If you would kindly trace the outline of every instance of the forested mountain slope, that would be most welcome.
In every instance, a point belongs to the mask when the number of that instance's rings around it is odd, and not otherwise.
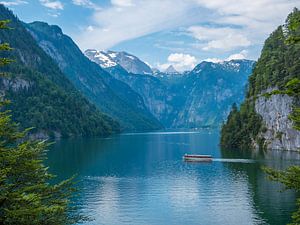
[[[57,136],[105,136],[119,131],[119,124],[111,118],[99,112],[94,105],[90,104],[74,87],[61,71],[55,62],[37,45],[35,41],[20,21],[6,8],[0,4],[0,20],[10,20],[9,26],[13,29],[4,30],[0,32],[0,39],[2,43],[8,42],[14,50],[5,52],[1,57],[11,58],[15,61],[8,66],[1,68],[1,72],[7,72],[7,77],[1,80],[1,91],[11,102],[10,107],[13,111],[13,118],[23,127],[35,127],[34,133],[40,137]]]
[[[43,50],[55,61],[56,61],[60,68],[75,86],[92,102],[100,109],[107,114],[113,117],[121,123],[122,130],[139,131],[153,130],[162,128],[162,126],[154,116],[147,109],[140,95],[135,92],[126,84],[116,79],[96,64],[87,59],[70,37],[66,36],[58,26],[53,25],[51,26],[46,23],[40,22],[34,22],[26,25],[27,28]]]

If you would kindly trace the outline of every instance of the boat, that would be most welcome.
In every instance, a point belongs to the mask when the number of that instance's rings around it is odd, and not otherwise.
[[[211,162],[212,160],[212,156],[210,155],[201,155],[185,154],[183,157],[184,161],[195,162]]]

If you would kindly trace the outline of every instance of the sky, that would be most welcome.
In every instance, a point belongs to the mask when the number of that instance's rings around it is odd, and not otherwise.
[[[203,60],[217,62],[224,60],[239,59],[249,59],[258,60],[264,41],[268,36],[278,25],[283,24],[287,16],[295,6],[300,8],[300,0],[0,0],[0,2],[10,8],[22,20],[26,22],[41,21],[60,26],[65,34],[69,35],[83,51],[87,49],[125,51],[137,56],[153,67],[163,70],[172,65],[179,71],[190,70]]]

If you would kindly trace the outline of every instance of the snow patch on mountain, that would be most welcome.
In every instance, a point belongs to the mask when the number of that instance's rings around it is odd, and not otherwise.
[[[135,74],[153,75],[153,72],[149,65],[141,60],[137,57],[126,52],[122,52],[108,51],[107,52],[94,50],[95,49],[90,49],[85,51],[85,55],[91,60],[99,64],[102,68],[106,68],[113,67],[118,65],[124,68],[127,72]]]
[[[97,63],[98,64],[103,68],[107,68],[116,66],[117,64],[118,63],[114,62],[113,58],[109,55],[102,51],[98,51],[93,49],[90,49],[85,51],[86,56],[92,61]]]

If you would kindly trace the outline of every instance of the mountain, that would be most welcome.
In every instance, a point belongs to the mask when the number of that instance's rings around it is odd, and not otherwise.
[[[148,109],[165,128],[170,128],[173,120],[176,115],[177,111],[173,106],[181,104],[178,100],[176,104],[176,99],[177,93],[172,92],[169,84],[164,82],[156,77],[149,75],[133,74],[129,73],[120,66],[115,67],[107,68],[107,72],[108,71],[116,78],[126,83],[135,91],[142,97],[145,104]]]
[[[145,104],[149,111],[167,128],[194,128],[206,126],[212,126],[217,127],[225,120],[230,110],[231,105],[235,102],[240,103],[243,99],[245,87],[248,77],[251,73],[254,61],[246,60],[234,60],[227,62],[219,63],[201,62],[193,71],[180,74],[169,74],[158,72],[153,75],[137,74],[128,73],[125,69],[118,65],[106,68],[107,71],[116,78],[126,83],[136,92],[142,97]],[[87,54],[93,60],[97,61],[93,55]],[[102,62],[98,61],[99,65]]]
[[[12,51],[1,52],[1,57],[6,57],[15,60],[9,66],[1,67],[1,71],[6,73],[7,77],[0,79],[0,92],[13,102],[8,106],[12,111],[12,115],[14,120],[20,123],[22,128],[35,127],[35,131],[34,129],[31,134],[41,138],[46,138],[50,136],[60,137],[77,136],[106,136],[114,132],[119,132],[119,125],[111,118],[99,112],[94,105],[88,102],[74,87],[61,71],[57,65],[37,44],[30,34],[19,20],[6,8],[0,4],[0,20],[10,20],[9,26],[13,29],[1,30],[0,35],[0,39],[2,43],[7,42],[13,47]]]
[[[58,64],[60,68],[74,85],[79,90],[93,103],[100,109],[120,122],[122,130],[137,131],[142,131],[160,129],[163,127],[152,114],[148,110],[145,105],[141,96],[135,92],[126,84],[116,79],[96,64],[88,59],[80,50],[70,37],[66,36],[58,26],[51,26],[46,23],[40,22],[34,22],[26,25],[27,28],[43,50]],[[97,52],[96,55],[99,60],[101,59],[102,65],[104,68],[118,65],[112,62],[109,56],[101,52]]]
[[[170,65],[164,72],[164,73],[169,74],[179,74],[179,72],[172,66],[174,65]]]
[[[226,118],[230,110],[231,105],[235,102],[238,104],[242,102],[247,81],[248,76],[251,74],[254,61],[246,60],[232,60],[227,62],[219,63],[203,62],[198,65],[187,75],[183,76],[182,93],[187,97],[183,105],[178,113],[177,117],[174,121],[172,126],[181,127],[217,126],[219,126]],[[177,83],[173,92],[177,92],[180,87]]]
[[[128,73],[139,74],[143,74],[150,75],[153,73],[151,68],[137,57],[126,52],[122,52],[108,51],[107,52],[94,50],[95,49],[89,49],[85,51],[85,53],[90,59],[98,64],[103,68],[113,67],[117,65],[119,65],[125,69]]]
[[[261,55],[256,65],[252,74],[249,78],[249,86],[245,100],[239,109],[234,105],[226,123],[222,128],[221,143],[222,148],[227,149],[266,149],[289,150],[300,150],[300,124],[299,126],[300,117],[300,44],[295,41],[291,42],[289,37],[295,35],[295,40],[299,40],[300,26],[296,27],[293,22],[293,29],[288,24],[293,20],[299,23],[300,13],[297,8],[288,16],[287,23],[283,26],[279,26],[269,37],[265,42]]]

